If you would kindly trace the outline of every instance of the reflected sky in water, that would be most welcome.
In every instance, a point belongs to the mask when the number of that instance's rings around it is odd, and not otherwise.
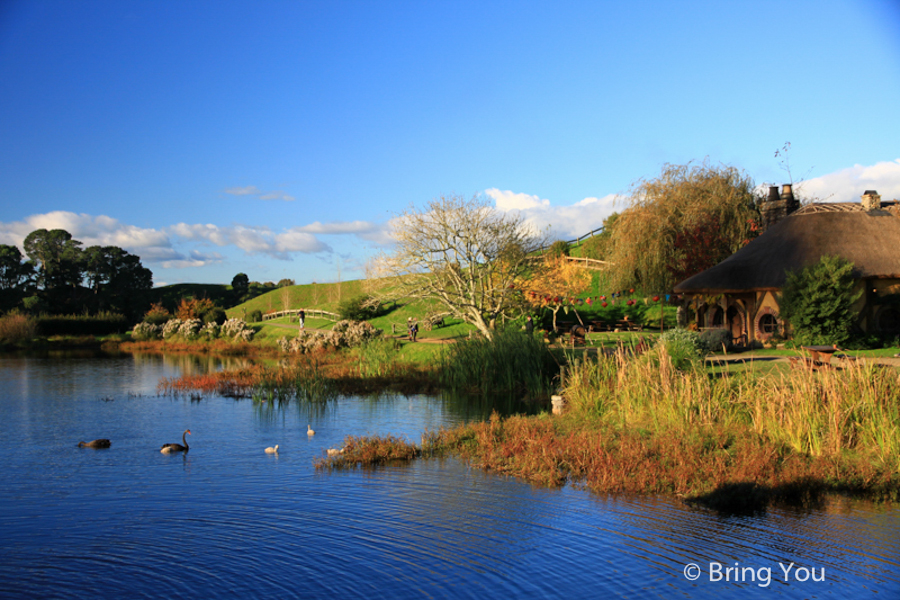
[[[4,598],[67,597],[343,598],[628,597],[850,597],[861,596],[900,597],[900,510],[856,502],[834,501],[818,512],[776,510],[754,517],[721,517],[664,497],[597,497],[572,488],[546,489],[472,469],[455,459],[419,461],[407,466],[316,473],[312,462],[349,435],[394,434],[418,441],[423,431],[480,417],[490,408],[458,398],[404,397],[342,398],[326,407],[256,405],[248,400],[156,396],[156,382],[189,369],[221,369],[216,360],[146,356],[136,357],[56,359],[7,358],[0,361],[0,436],[9,443],[0,475],[0,586]],[[187,427],[192,430],[188,455],[162,455],[162,443],[178,442]],[[77,442],[101,437],[113,440],[109,450],[76,449]],[[805,569],[825,581],[797,581]],[[688,581],[685,568],[694,563],[700,577]],[[277,444],[281,452],[267,456],[263,448]],[[727,578],[716,565],[736,568]],[[787,581],[780,566],[794,565]],[[307,436],[307,422],[318,432]]]

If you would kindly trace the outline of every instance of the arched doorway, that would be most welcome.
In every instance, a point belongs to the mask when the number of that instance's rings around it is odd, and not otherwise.
[[[744,318],[742,312],[734,305],[729,307],[726,313],[726,321],[725,326],[730,332],[733,339],[737,343],[741,345],[746,345],[747,339],[746,341],[744,326]]]

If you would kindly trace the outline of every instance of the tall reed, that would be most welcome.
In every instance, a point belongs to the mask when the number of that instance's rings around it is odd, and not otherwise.
[[[450,345],[442,356],[440,382],[447,389],[463,392],[492,393],[514,393],[534,398],[549,397],[553,388],[553,381],[559,370],[558,365],[550,351],[540,338],[513,330],[506,330],[497,333],[492,340],[479,338]]]
[[[645,356],[632,360],[622,351],[611,356],[601,355],[573,363],[568,371],[565,392],[572,410],[620,428],[642,428],[652,431],[697,431],[697,427],[748,430],[778,447],[783,445],[798,453],[816,456],[830,456],[849,451],[863,453],[900,468],[900,375],[896,370],[862,362],[851,363],[840,369],[826,370],[794,369],[787,373],[751,374],[711,376],[701,369],[677,370],[663,349],[656,348]]]
[[[36,335],[36,322],[34,318],[14,311],[12,311],[0,317],[0,343],[14,344],[29,341]]]

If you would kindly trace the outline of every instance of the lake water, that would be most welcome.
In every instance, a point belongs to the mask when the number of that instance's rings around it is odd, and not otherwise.
[[[900,597],[900,509],[855,502],[833,502],[823,511],[774,510],[756,517],[725,517],[690,508],[675,499],[649,497],[598,497],[572,488],[542,489],[475,470],[456,460],[417,461],[408,466],[316,473],[312,462],[349,434],[397,434],[417,441],[424,430],[480,417],[486,407],[428,397],[342,398],[325,410],[259,408],[250,401],[208,396],[200,400],[156,396],[159,377],[222,367],[215,359],[127,356],[115,358],[0,358],[0,437],[6,446],[0,473],[0,598],[432,598],[763,597]],[[181,431],[191,428],[189,454],[162,455],[160,445],[181,440]],[[113,447],[103,450],[76,448],[77,441],[109,437]],[[280,444],[279,455],[266,455],[263,448]],[[318,433],[306,435],[308,422]]]

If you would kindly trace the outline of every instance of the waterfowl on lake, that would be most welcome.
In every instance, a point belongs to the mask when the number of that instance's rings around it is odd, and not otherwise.
[[[188,443],[186,441],[186,435],[192,433],[188,428],[183,434],[183,444],[172,443],[164,444],[161,448],[161,453],[187,452],[189,449]]]
[[[277,454],[278,452],[279,445],[276,444],[274,447],[269,447],[265,449],[265,452],[269,454]]]
[[[85,447],[98,449],[99,448],[108,448],[112,445],[109,439],[96,439],[89,442],[80,441],[78,444],[78,447]]]
[[[311,436],[314,435],[315,435],[315,431],[313,430],[309,424],[308,425],[308,429],[307,434]]]
[[[338,449],[330,448],[326,450],[329,457],[337,456],[343,453],[344,452],[344,448]]]

